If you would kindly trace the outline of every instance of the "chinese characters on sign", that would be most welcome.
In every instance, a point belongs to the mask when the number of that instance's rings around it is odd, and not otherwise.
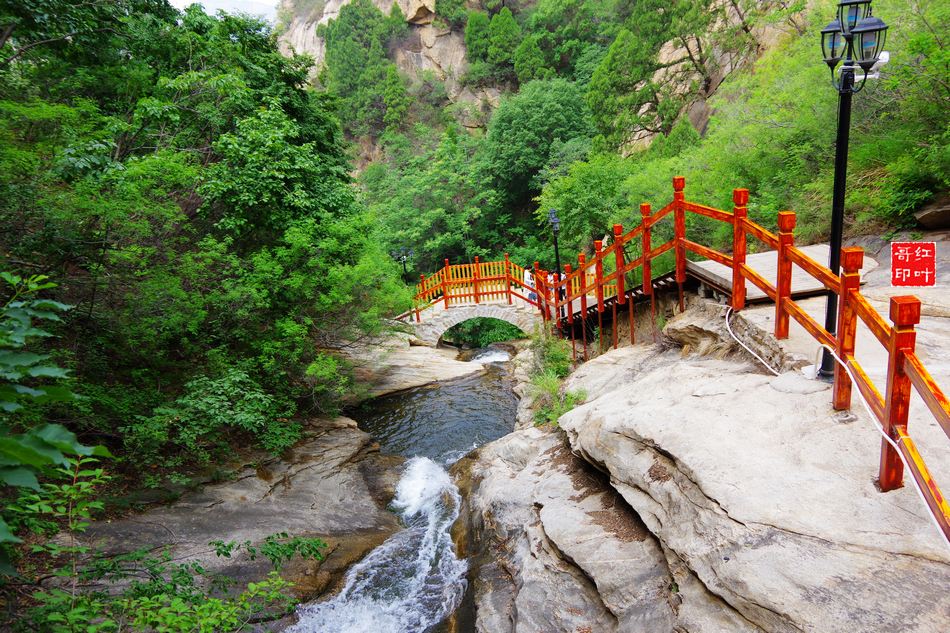
[[[934,286],[936,282],[936,246],[934,242],[891,242],[892,286],[907,286],[911,287]]]

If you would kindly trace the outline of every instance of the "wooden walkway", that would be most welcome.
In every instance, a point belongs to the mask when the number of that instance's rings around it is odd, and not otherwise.
[[[726,295],[732,295],[732,269],[711,259],[698,262],[686,261],[686,271],[688,275]],[[791,279],[791,297],[804,297],[825,294],[825,289],[821,282],[800,267],[793,267]],[[746,263],[769,280],[777,278],[777,251],[769,251],[747,255]],[[816,262],[827,262],[829,258],[829,244],[816,244],[799,248],[803,253]],[[746,278],[746,303],[768,302],[772,300],[765,293]],[[877,261],[865,257],[862,276],[878,267]]]

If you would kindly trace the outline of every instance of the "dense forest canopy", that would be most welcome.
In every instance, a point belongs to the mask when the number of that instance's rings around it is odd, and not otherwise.
[[[544,219],[549,208],[557,208],[565,225],[562,246],[573,253],[586,250],[616,222],[635,224],[639,202],[665,203],[670,197],[670,177],[676,172],[687,176],[689,196],[710,204],[728,207],[732,187],[752,190],[751,213],[757,220],[773,226],[776,212],[789,207],[798,211],[800,240],[817,241],[828,231],[836,102],[818,44],[818,32],[834,14],[834,1],[813,4],[775,0],[733,0],[726,2],[627,0],[541,0],[536,3],[483,3],[463,20],[441,18],[443,3],[436,3],[437,22],[463,33],[469,64],[462,83],[474,93],[491,86],[502,88],[501,105],[490,109],[482,134],[455,123],[466,104],[451,103],[445,93],[430,89],[431,76],[402,77],[404,89],[415,99],[398,125],[373,126],[358,108],[349,108],[347,130],[379,129],[379,133],[353,137],[383,150],[360,174],[360,183],[379,222],[377,234],[388,250],[414,247],[416,272],[434,272],[444,259],[498,258],[506,250],[517,260],[554,265]],[[876,0],[873,10],[891,25],[887,45],[891,61],[855,100],[848,208],[852,232],[871,232],[914,226],[913,210],[947,189],[950,165],[947,154],[947,61],[948,9],[936,1]],[[393,94],[394,82],[360,85],[360,93],[375,92],[376,122],[384,115],[384,89]],[[351,12],[372,12],[370,0],[359,0],[344,7],[329,29],[345,28]],[[343,71],[334,66],[334,42],[328,39],[326,75]],[[727,235],[711,233],[707,240],[721,247]],[[555,108],[562,117],[540,115]]]
[[[45,505],[22,501],[30,495],[53,495],[41,482],[57,480],[58,470],[111,452],[110,469],[123,475],[111,487],[184,485],[192,472],[217,466],[232,447],[256,447],[278,454],[300,438],[302,417],[336,411],[355,388],[344,362],[329,351],[342,342],[379,331],[382,317],[400,312],[409,301],[395,264],[372,237],[372,219],[353,184],[336,95],[310,88],[311,59],[280,55],[272,28],[256,18],[223,14],[208,16],[198,5],[179,12],[162,0],[45,1],[0,3],[0,272],[0,433],[0,475],[6,484],[0,538],[7,572],[18,554],[8,546],[31,529],[50,530],[39,518]]]

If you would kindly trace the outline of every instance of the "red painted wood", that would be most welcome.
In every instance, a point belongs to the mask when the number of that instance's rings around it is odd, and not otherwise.
[[[704,205],[687,201],[683,201],[683,210],[712,219],[729,223],[733,223],[733,216],[728,212]]]
[[[785,305],[785,300],[791,297],[791,285],[792,263],[788,256],[788,249],[793,245],[794,239],[793,233],[796,221],[795,213],[787,210],[778,213],[779,235],[778,233],[779,243],[777,253],[778,262],[777,267],[776,294],[775,300],[776,304],[776,311],[774,331],[775,337],[779,339],[784,339],[788,337],[789,315]]]
[[[915,388],[936,419],[946,435],[950,438],[950,402],[943,392],[923,365],[916,353],[904,352],[905,360],[904,369]]]
[[[504,269],[505,283],[507,302],[510,306],[512,304],[511,283],[511,266],[508,253],[504,253]]]
[[[584,253],[578,254],[578,271],[580,278],[580,297],[581,309],[580,313],[582,328],[583,352],[583,358],[586,362],[588,358],[587,347],[587,334],[586,330],[587,308],[587,288],[586,257]]]
[[[472,275],[474,291],[474,300],[477,305],[480,301],[479,290],[479,257],[475,255],[474,262],[473,273]]]
[[[842,272],[839,283],[839,309],[836,354],[845,362],[854,356],[856,339],[857,315],[853,306],[853,294],[860,289],[860,270],[863,265],[864,251],[859,247],[842,248]],[[851,404],[852,382],[847,372],[840,364],[836,363],[834,373],[833,405],[836,410],[849,409]]]
[[[710,248],[687,239],[684,242],[686,249],[708,259],[715,261],[729,268],[733,268],[733,261],[731,257]]]
[[[911,381],[904,369],[904,355],[915,351],[916,335],[914,327],[920,321],[921,301],[913,296],[897,296],[890,299],[890,318],[894,325],[888,347],[888,364],[883,426],[885,432],[893,439],[897,439],[897,427],[906,433],[907,429],[911,389]],[[903,482],[903,465],[898,454],[886,440],[882,439],[882,443],[879,473],[879,485],[882,491],[888,491],[901,487]]]
[[[745,280],[742,274],[742,264],[746,262],[747,246],[746,233],[744,227],[744,222],[747,217],[747,205],[749,197],[748,189],[734,189],[733,194],[734,207],[733,212],[733,240],[732,269],[733,273],[731,307],[736,311],[742,310],[745,305],[746,293]]]
[[[685,196],[684,192],[685,178],[677,175],[673,178],[674,198],[674,232],[676,244],[675,250],[676,254],[676,281],[678,286],[679,304],[680,313],[685,309],[684,303],[683,286],[686,280],[685,228]]]
[[[595,294],[597,301],[597,309],[600,314],[604,311],[603,272],[603,248],[601,239],[594,241],[595,258],[594,262],[595,274]]]
[[[836,292],[839,290],[840,281],[838,277],[827,268],[808,257],[804,252],[795,247],[791,247],[786,250],[789,259],[818,281],[822,283],[826,289]]]
[[[891,334],[891,328],[874,308],[868,303],[867,299],[860,294],[855,294],[851,299],[852,305],[857,315],[868,328],[881,344],[887,347],[889,343]]]
[[[769,231],[757,224],[747,219],[743,219],[743,226],[744,232],[751,235],[772,249],[778,249],[778,239],[777,235]]]
[[[640,206],[642,233],[641,237],[642,243],[643,260],[642,267],[642,286],[644,295],[652,295],[652,287],[651,260],[649,255],[651,250],[651,232],[649,220],[651,213],[651,207],[649,203],[642,203]]]
[[[447,310],[449,306],[449,276],[450,270],[449,259],[444,259],[444,266],[441,272],[441,283],[443,296],[444,306]]]
[[[626,299],[625,280],[623,272],[624,268],[624,250],[623,245],[625,242],[623,235],[623,229],[621,224],[615,224],[613,228],[614,237],[615,269],[617,289],[617,298],[616,302],[624,306]]]

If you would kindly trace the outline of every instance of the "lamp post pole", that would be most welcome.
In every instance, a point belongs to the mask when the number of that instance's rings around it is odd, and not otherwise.
[[[844,208],[852,100],[853,95],[864,87],[868,74],[879,60],[888,27],[883,21],[871,15],[871,0],[839,0],[836,19],[821,31],[821,43],[824,60],[831,71],[833,84],[839,94],[832,205],[829,268],[833,274],[840,275],[840,261],[843,238]],[[833,335],[837,334],[838,296],[832,289],[827,292],[825,330]],[[835,361],[831,352],[824,348],[818,375],[829,380],[834,374]],[[859,67],[864,73],[859,82],[856,82],[856,71]],[[842,63],[839,77],[835,79],[835,68]]]
[[[829,266],[832,273],[836,275],[840,274],[840,257],[843,239],[844,207],[852,102],[854,83],[854,67],[849,50],[841,71],[839,93],[837,133],[836,138],[830,243]],[[836,292],[828,290],[827,294],[825,324],[825,330],[833,334],[837,333],[838,297]],[[829,349],[824,349],[819,374],[827,379],[833,376],[835,361]]]

